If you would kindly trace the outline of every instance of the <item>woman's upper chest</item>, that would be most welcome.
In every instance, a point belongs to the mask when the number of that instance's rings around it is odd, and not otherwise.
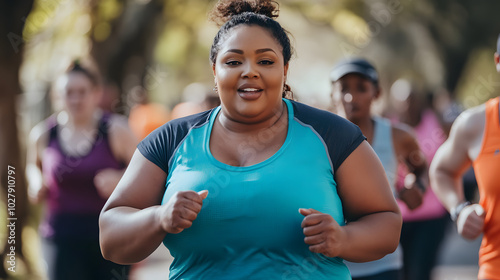
[[[266,160],[278,152],[285,142],[287,135],[287,127],[286,123],[280,126],[274,126],[267,129],[243,133],[237,133],[228,131],[216,122],[213,127],[209,144],[210,150],[215,159],[225,164],[233,166],[249,166],[257,164]]]

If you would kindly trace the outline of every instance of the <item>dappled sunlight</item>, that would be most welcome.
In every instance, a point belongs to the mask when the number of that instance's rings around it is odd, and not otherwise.
[[[219,104],[209,54],[218,27],[206,17],[216,1],[196,0],[173,1],[161,0],[84,0],[78,1],[56,0],[34,0],[33,5],[26,12],[0,11],[6,22],[0,29],[5,31],[4,42],[0,44],[0,72],[4,74],[0,89],[6,98],[2,100],[3,126],[0,132],[6,139],[0,147],[5,154],[1,168],[5,168],[7,161],[15,160],[20,170],[24,169],[29,130],[62,107],[53,93],[57,77],[75,60],[89,62],[100,77],[96,90],[102,97],[99,105],[105,111],[121,114],[128,118],[132,108],[141,102],[155,104],[142,110],[150,110],[153,118],[155,108],[164,115],[149,132],[173,118],[205,110]],[[411,81],[419,85],[418,96],[435,96],[434,107],[449,126],[462,110],[479,105],[487,100],[500,94],[500,79],[493,62],[500,22],[500,1],[489,1],[482,3],[472,1],[428,0],[417,1],[405,0],[382,1],[343,0],[335,1],[280,0],[280,14],[277,20],[289,33],[295,53],[289,63],[286,81],[298,101],[333,112],[331,71],[334,64],[348,57],[364,57],[373,63],[380,75],[380,97],[374,101],[372,111],[378,115],[395,116],[409,108],[407,102],[412,89]],[[28,225],[22,233],[22,241],[32,269],[32,277],[42,278],[45,268],[42,261],[37,229],[41,207],[37,206],[30,215]],[[27,165],[27,176],[41,183],[42,175]],[[138,89],[147,96],[147,101],[139,100],[136,95]],[[442,267],[434,274],[440,277],[450,272]],[[4,228],[0,233],[0,241],[8,237]],[[28,274],[28,269],[20,265],[20,274]],[[344,98],[351,102],[353,98],[348,92]],[[468,268],[475,274],[475,263]],[[7,218],[2,210],[0,216],[3,221]],[[0,208],[7,208],[1,202]]]

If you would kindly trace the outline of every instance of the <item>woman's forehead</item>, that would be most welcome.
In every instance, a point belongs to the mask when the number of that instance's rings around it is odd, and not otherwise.
[[[85,73],[75,72],[70,72],[63,76],[64,80],[68,84],[82,84],[87,83],[92,84],[92,82],[89,77],[84,74]]]
[[[63,91],[66,89],[71,87],[92,86],[92,83],[89,78],[84,75],[84,74],[76,72],[71,72],[65,74],[57,79],[55,85],[55,89],[58,91]]]
[[[266,48],[274,50],[278,54],[282,54],[282,47],[274,37],[270,31],[260,26],[256,25],[249,25],[243,24],[238,26],[237,26],[228,31],[228,33],[226,37],[223,41],[221,45],[220,52],[225,52],[229,50],[234,49],[246,51],[250,51],[260,49],[266,49]]]

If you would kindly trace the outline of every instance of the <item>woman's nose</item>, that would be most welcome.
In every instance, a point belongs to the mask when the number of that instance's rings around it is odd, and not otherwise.
[[[255,65],[251,63],[247,63],[244,67],[244,72],[243,70],[242,76],[245,78],[255,78],[259,76],[258,72]]]

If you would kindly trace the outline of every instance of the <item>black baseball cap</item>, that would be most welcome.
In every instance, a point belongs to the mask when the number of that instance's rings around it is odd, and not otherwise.
[[[375,68],[371,63],[366,60],[362,58],[350,58],[341,61],[334,66],[332,71],[330,75],[331,81],[335,82],[347,74],[356,73],[364,76],[377,85],[378,81],[378,74]]]

